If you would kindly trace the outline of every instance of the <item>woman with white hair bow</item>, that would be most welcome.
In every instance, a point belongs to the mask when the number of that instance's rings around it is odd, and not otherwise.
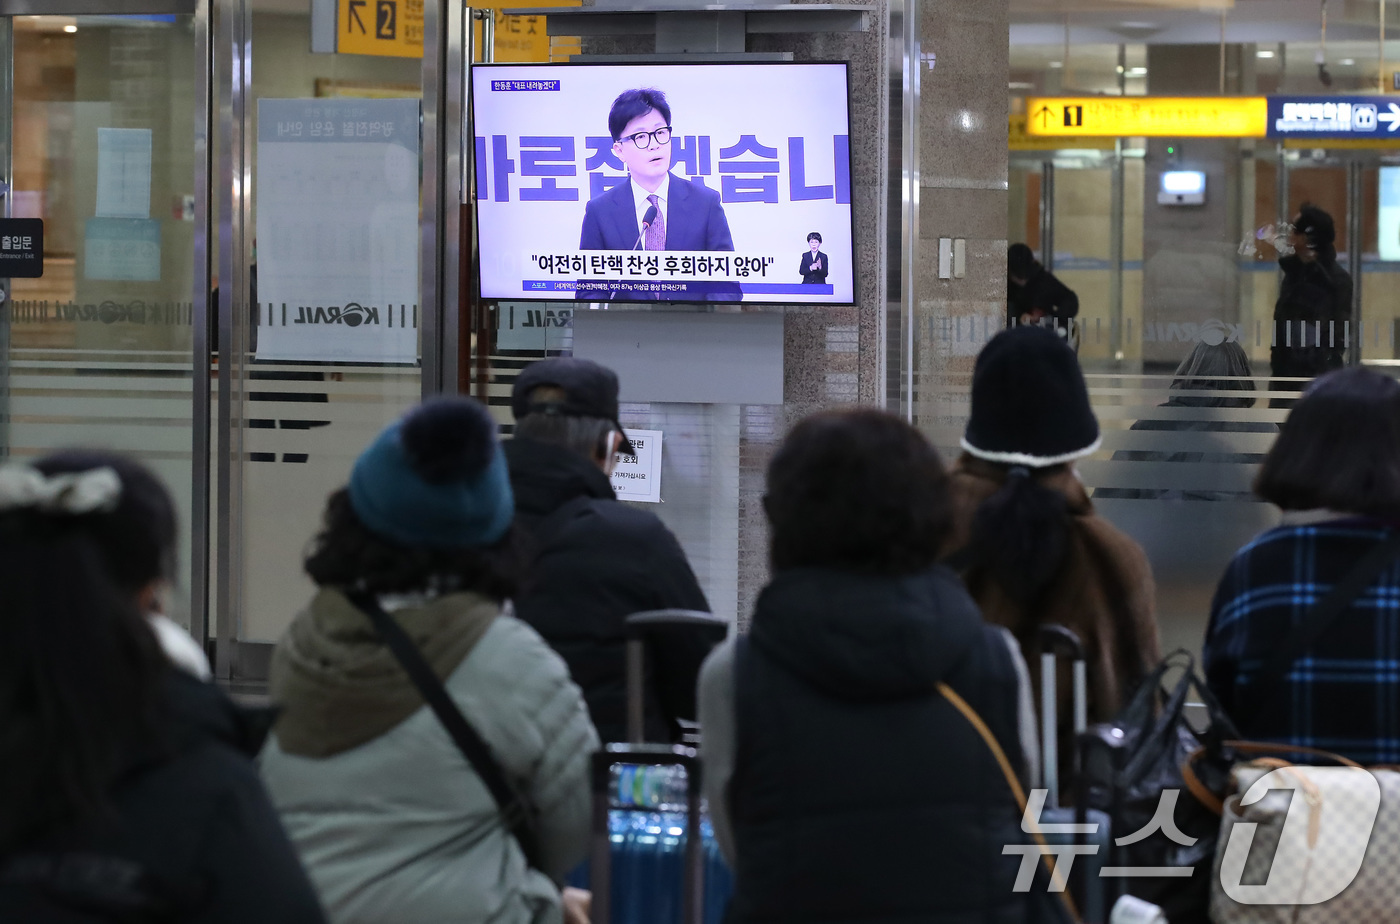
[[[104,453],[68,453],[0,470],[0,815],[0,921],[50,922],[96,919],[183,922],[316,922],[325,920],[316,897],[279,823],[250,760],[262,742],[258,726],[214,686],[199,679],[208,667],[193,641],[159,612],[163,589],[173,573],[177,525],[171,497],[153,474],[129,459]]]

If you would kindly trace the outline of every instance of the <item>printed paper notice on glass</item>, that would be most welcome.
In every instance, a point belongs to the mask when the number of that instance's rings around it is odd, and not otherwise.
[[[416,99],[262,99],[258,109],[258,171],[256,189],[259,316],[258,359],[348,362],[415,363],[418,355],[420,101]]]
[[[152,160],[152,131],[148,129],[128,129],[100,127],[98,131],[98,169],[96,218],[150,219]]]
[[[627,434],[635,450],[635,455],[618,453],[616,466],[611,477],[611,483],[619,500],[653,503],[661,503],[661,483],[662,431],[628,429]]]

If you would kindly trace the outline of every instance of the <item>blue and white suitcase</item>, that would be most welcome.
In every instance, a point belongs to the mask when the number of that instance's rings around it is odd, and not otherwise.
[[[642,743],[644,720],[645,649],[647,632],[654,627],[689,625],[713,628],[718,642],[728,630],[727,622],[709,614],[672,609],[636,614],[628,619],[628,744],[610,744],[594,755],[592,769],[593,808],[592,835],[587,882],[593,893],[592,918],[595,924],[720,924],[732,890],[732,876],[721,856],[703,806],[701,762],[693,747]]]

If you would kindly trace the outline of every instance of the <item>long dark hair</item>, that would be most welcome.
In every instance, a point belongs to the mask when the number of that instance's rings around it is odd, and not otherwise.
[[[341,489],[329,496],[322,531],[316,536],[304,563],[306,572],[318,586],[365,590],[379,594],[433,589],[445,592],[475,591],[499,603],[515,595],[520,571],[520,555],[514,527],[492,547],[451,550],[408,548],[386,539],[365,526],[353,509],[347,489]]]
[[[1034,470],[1021,466],[1002,466],[1006,474],[1002,487],[978,507],[972,523],[970,545],[974,563],[984,568],[988,577],[1018,604],[1028,602],[1048,584],[1057,572],[1068,551],[1071,521],[1065,496],[1039,482],[1048,475],[1060,473],[1066,466],[1060,465]]]
[[[29,506],[0,513],[0,727],[0,854],[13,850],[52,826],[96,820],[105,813],[113,780],[154,735],[154,711],[165,662],[153,632],[136,603],[136,592],[160,575],[171,558],[172,541],[163,541],[164,527],[143,521],[145,487],[154,485],[173,521],[173,506],[155,478],[131,461],[108,455],[70,454],[43,460],[34,467],[47,473],[112,468],[123,482],[123,497],[115,510],[79,515],[43,511]],[[129,475],[138,485],[127,491]]]

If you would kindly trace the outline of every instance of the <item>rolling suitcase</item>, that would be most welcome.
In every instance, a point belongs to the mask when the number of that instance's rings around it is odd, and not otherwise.
[[[628,744],[610,744],[594,755],[592,766],[593,811],[588,883],[593,892],[592,917],[594,924],[718,924],[732,889],[732,878],[719,853],[711,826],[702,813],[702,771],[699,757],[691,746],[644,744],[646,646],[649,633],[654,629],[680,625],[712,628],[717,643],[728,631],[728,622],[710,614],[680,610],[662,610],[635,614],[627,619]]]
[[[1110,817],[1104,812],[1086,808],[1083,799],[1076,799],[1075,807],[1067,808],[1060,806],[1061,782],[1059,776],[1057,679],[1060,658],[1069,658],[1071,667],[1073,726],[1077,742],[1087,726],[1087,670],[1083,646],[1077,635],[1065,627],[1051,624],[1040,628],[1042,769],[1046,798],[1040,819],[1042,827],[1053,826],[1044,834],[1049,845],[1086,844],[1096,847],[1093,853],[1074,857],[1068,882],[1070,891],[1084,924],[1106,924],[1110,908],[1102,874],[1111,844]],[[1086,825],[1093,827],[1088,833],[1062,833],[1066,829],[1083,832]],[[1054,826],[1065,826],[1056,832]]]

